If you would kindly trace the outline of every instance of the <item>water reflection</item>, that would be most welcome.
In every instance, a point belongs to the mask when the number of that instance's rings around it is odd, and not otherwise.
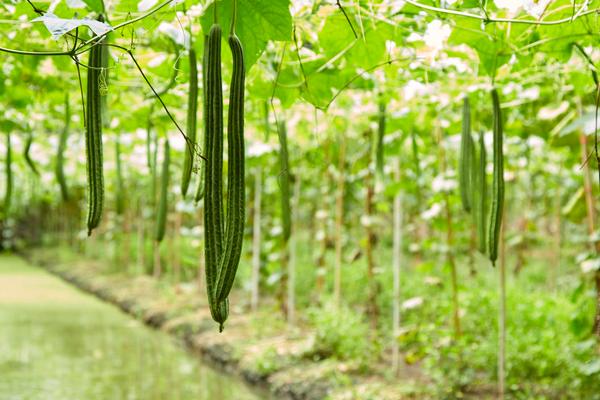
[[[198,361],[174,344],[169,337],[149,329],[123,315],[117,310],[75,290],[52,277],[24,266],[16,272],[13,264],[9,271],[1,266],[7,261],[3,255],[0,259],[0,398],[14,400],[55,400],[98,399],[157,400],[220,399],[251,400],[260,398],[239,382],[201,365]],[[36,301],[36,290],[41,287],[47,292]],[[55,300],[47,293],[53,289],[62,294]],[[20,287],[15,290],[16,279]]]

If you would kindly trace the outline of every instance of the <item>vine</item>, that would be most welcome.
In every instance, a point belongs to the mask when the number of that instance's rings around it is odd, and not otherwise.
[[[512,23],[519,24],[542,25],[559,25],[572,22],[576,19],[587,15],[600,14],[600,8],[586,11],[581,10],[572,16],[556,20],[547,21],[543,20],[530,20],[507,18],[492,18],[487,15],[487,11],[485,16],[456,10],[449,9],[426,5],[413,0],[406,0],[406,3],[410,4],[418,8],[434,12],[481,20],[486,23]],[[401,11],[394,15],[402,14],[402,11]]]

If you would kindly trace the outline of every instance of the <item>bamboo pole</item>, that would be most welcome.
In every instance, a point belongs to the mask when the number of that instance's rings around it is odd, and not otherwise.
[[[506,277],[505,242],[504,237],[505,233],[504,224],[504,219],[501,227],[500,240],[500,259],[498,271],[499,275],[499,296],[500,302],[499,306],[498,325],[499,334],[498,339],[498,394],[500,399],[505,398],[505,389],[506,373],[505,369],[506,363]]]
[[[262,167],[257,167],[255,174],[254,197],[253,222],[252,255],[252,266],[251,289],[251,307],[252,311],[256,312],[259,304],[260,274],[261,248],[261,216],[262,189]]]
[[[595,226],[596,210],[594,204],[591,170],[587,161],[588,155],[587,157],[588,150],[586,133],[580,133],[581,155],[584,168],[584,189],[586,204],[587,214],[588,232],[591,237],[595,231]],[[596,310],[594,320],[593,333],[597,336],[600,342],[600,271],[597,271],[594,278],[596,289]],[[600,242],[596,241],[592,243],[592,246],[596,252],[600,252]]]
[[[340,147],[338,157],[338,169],[337,190],[335,208],[335,251],[334,274],[334,301],[337,307],[340,305],[341,297],[341,291],[343,243],[344,202],[345,184],[345,164],[346,142],[345,137],[342,133],[340,136]]]
[[[289,249],[288,272],[288,283],[287,287],[288,291],[287,309],[288,325],[295,325],[296,313],[296,297],[295,292],[297,252],[297,246],[299,229],[298,228],[298,209],[300,201],[300,193],[301,181],[298,176],[294,184],[292,214],[292,233],[289,241],[288,242]]]
[[[450,204],[449,194],[444,192],[445,213],[446,221],[446,245],[447,249],[446,256],[446,262],[450,269],[453,311],[453,322],[455,339],[458,339],[462,333],[459,309],[458,279],[456,265],[452,250],[454,247],[453,228],[452,230],[453,223],[452,212]],[[440,174],[445,174],[446,170],[446,159],[442,144],[443,140],[441,128],[438,121],[435,128],[439,151],[438,154],[438,158],[440,170]]]
[[[394,375],[398,374],[400,366],[400,357],[398,339],[401,326],[401,314],[400,310],[401,296],[401,268],[403,260],[402,255],[402,250],[403,234],[402,230],[403,218],[403,203],[402,194],[400,191],[394,196],[393,213],[393,312],[393,318],[392,364]],[[401,179],[400,158],[396,157],[393,164],[395,179],[398,183]]]

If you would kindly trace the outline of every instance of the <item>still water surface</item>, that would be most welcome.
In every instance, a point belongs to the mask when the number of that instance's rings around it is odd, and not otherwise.
[[[254,400],[262,398],[236,379],[204,366],[194,357],[178,346],[166,335],[149,329],[110,306],[66,284],[48,273],[28,265],[22,259],[9,255],[0,255],[0,400],[117,400],[121,399],[134,400]]]

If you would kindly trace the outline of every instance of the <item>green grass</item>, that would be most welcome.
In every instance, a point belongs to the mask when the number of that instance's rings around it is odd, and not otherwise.
[[[571,255],[564,255],[557,288],[549,289],[548,275],[552,260],[529,256],[522,272],[517,277],[513,273],[514,258],[508,248],[507,269],[507,327],[506,348],[507,388],[513,398],[545,398],[600,399],[600,365],[595,344],[590,334],[594,309],[592,287],[584,284]],[[456,253],[462,332],[460,340],[455,340],[453,329],[450,275],[444,255],[431,252],[425,252],[420,261],[413,257],[406,257],[402,270],[401,288],[402,300],[421,297],[422,305],[402,311],[402,335],[398,339],[405,363],[417,363],[432,380],[435,392],[441,397],[453,397],[465,392],[482,391],[493,394],[497,377],[498,316],[498,269],[492,268],[484,257],[476,256],[476,276],[470,276],[467,255]],[[318,336],[312,354],[360,364],[365,372],[383,362],[381,357],[391,346],[392,279],[390,243],[381,242],[376,249],[377,279],[381,289],[377,296],[380,313],[377,333],[371,330],[365,310],[367,271],[365,257],[343,265],[343,306],[341,311],[331,307],[333,251],[328,251],[326,257],[327,272],[322,296],[317,303],[315,284],[316,276],[315,260],[318,246],[303,236],[298,249],[296,294],[301,319],[315,329]],[[195,276],[197,266],[189,261],[197,258],[189,240],[180,240],[178,245],[184,255],[182,262],[183,278],[188,279]],[[280,270],[279,260],[265,259],[261,289],[264,296],[274,295],[277,282],[269,284],[268,274]],[[250,278],[249,246],[246,242],[246,252],[239,269],[237,288],[246,290]],[[268,358],[264,369],[272,368],[273,361]],[[172,277],[168,272],[163,280],[167,283],[172,282]],[[92,252],[100,257],[99,246]],[[353,248],[346,248],[346,255],[352,252]],[[168,267],[168,257],[163,266]]]
[[[549,289],[548,276],[552,260],[528,257],[528,263],[517,277],[512,273],[514,261],[509,252],[506,264],[507,288],[507,327],[506,348],[507,388],[517,398],[547,397],[600,399],[600,361],[591,334],[592,319],[594,314],[593,290],[579,275],[578,267],[571,257],[563,259],[563,270],[556,289]],[[420,362],[436,383],[441,394],[454,394],[494,384],[497,377],[498,309],[498,270],[491,267],[486,258],[476,256],[476,276],[470,276],[467,258],[457,255],[457,264],[462,331],[461,339],[455,342],[452,321],[450,273],[441,255],[426,255],[421,263],[408,256],[402,270],[401,291],[403,300],[418,297],[422,298],[422,305],[416,308],[402,311],[403,334],[400,339],[400,346],[408,362]],[[344,265],[343,296],[345,303],[362,317],[362,321],[347,322],[341,330],[349,341],[355,340],[359,355],[355,350],[342,351],[344,357],[359,359],[372,354],[373,347],[365,346],[354,336],[363,334],[366,318],[364,306],[366,296],[367,268],[364,257],[351,264]],[[382,288],[378,298],[381,314],[378,322],[379,330],[375,344],[388,348],[391,341],[392,276],[390,246],[384,243],[377,247],[378,281]],[[306,242],[302,242],[299,253],[302,257],[297,271],[299,304],[305,305],[314,299],[314,263],[306,255],[311,253]],[[334,330],[340,326],[336,324],[335,312],[325,308],[321,312],[330,313],[332,322],[323,329]],[[326,292],[332,293],[332,280],[328,279]],[[326,317],[321,316],[315,323],[321,327]],[[335,343],[345,343],[344,338],[338,338]],[[432,278],[440,279],[438,284],[432,284]],[[328,266],[334,262],[328,257]]]

